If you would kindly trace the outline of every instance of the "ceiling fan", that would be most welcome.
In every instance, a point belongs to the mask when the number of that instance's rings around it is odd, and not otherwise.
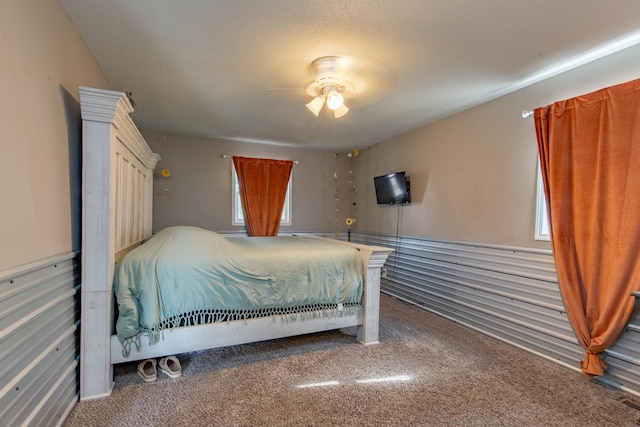
[[[315,60],[311,63],[311,67],[316,79],[305,87],[305,92],[309,95],[315,97],[305,106],[317,117],[325,103],[327,108],[333,111],[335,118],[339,118],[345,115],[350,109],[344,103],[344,99],[342,92],[355,90],[354,84],[347,80],[340,77],[338,71],[340,58],[333,56],[325,56]]]
[[[269,92],[298,91],[303,91],[312,98],[305,106],[318,118],[324,106],[337,118],[343,117],[349,110],[345,102],[360,107],[377,102],[395,86],[395,74],[392,69],[381,62],[361,56],[343,55],[339,56],[323,56],[314,60],[309,64],[308,59],[304,59],[305,67],[298,63],[298,58],[279,67],[276,73],[277,77],[269,77],[270,82],[285,79],[289,82],[298,82],[303,78],[311,78],[311,82],[303,86],[291,87],[287,85],[272,87],[264,90]],[[299,72],[306,69],[304,76]]]

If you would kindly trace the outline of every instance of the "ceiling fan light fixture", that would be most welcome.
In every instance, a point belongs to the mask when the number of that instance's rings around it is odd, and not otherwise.
[[[317,118],[319,115],[319,113],[322,108],[324,104],[324,99],[322,96],[318,96],[313,99],[313,100],[306,104],[306,106]]]
[[[343,103],[343,105],[334,111],[334,116],[335,118],[339,118],[345,115],[349,110],[348,106],[347,108]]]
[[[335,111],[343,107],[344,103],[344,99],[342,95],[337,91],[333,87],[327,92],[326,99],[327,107],[330,109]]]

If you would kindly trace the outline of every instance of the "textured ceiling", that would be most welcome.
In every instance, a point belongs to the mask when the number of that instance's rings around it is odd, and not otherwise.
[[[180,134],[346,151],[353,148],[369,146],[517,89],[604,54],[611,45],[614,50],[640,42],[640,1],[636,0],[309,0],[111,0],[107,1],[61,0],[63,7],[115,90],[131,92],[137,108],[132,117],[141,129]],[[317,118],[304,105],[312,99],[303,89],[314,78],[309,65],[316,58],[330,55],[344,58],[358,87],[344,97],[350,113],[337,120],[324,109]]]

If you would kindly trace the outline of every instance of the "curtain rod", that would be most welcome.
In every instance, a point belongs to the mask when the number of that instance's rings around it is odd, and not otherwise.
[[[523,110],[521,114],[522,116],[522,118],[526,118],[531,117],[534,113],[534,111],[532,110]]]
[[[227,155],[223,155],[225,154],[221,155],[221,158],[226,159],[233,158],[233,156]],[[294,160],[293,163],[297,165],[298,163],[299,165],[299,161],[298,160]]]

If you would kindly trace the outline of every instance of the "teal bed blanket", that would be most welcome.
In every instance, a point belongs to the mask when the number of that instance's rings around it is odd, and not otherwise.
[[[125,349],[130,347],[132,341],[145,334],[149,336],[150,344],[158,342],[160,331],[186,325],[235,320],[271,315],[283,315],[287,320],[325,308],[336,308],[335,315],[347,314],[361,309],[364,280],[364,266],[359,252],[352,247],[320,239],[300,237],[237,237],[227,238],[214,232],[195,227],[181,226],[164,229],[130,252],[115,265],[114,288],[119,311],[116,326],[117,334]]]

